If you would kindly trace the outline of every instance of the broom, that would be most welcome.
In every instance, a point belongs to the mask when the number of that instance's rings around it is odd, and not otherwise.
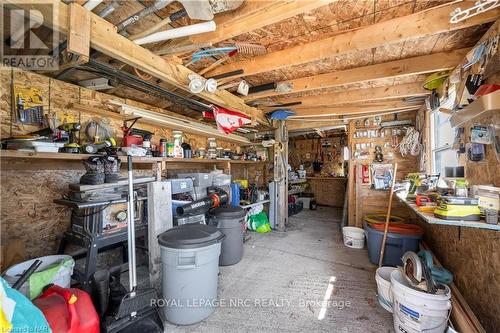
[[[135,332],[139,331],[155,333],[164,331],[163,321],[161,318],[157,307],[153,305],[152,300],[157,299],[156,290],[151,288],[140,290],[137,287],[136,257],[135,250],[135,226],[133,176],[132,159],[132,155],[127,155],[128,177],[127,223],[129,276],[130,288],[130,292],[124,296],[119,306],[116,314],[109,322],[105,324],[105,331],[108,333],[114,333],[127,331],[130,332]]]
[[[184,65],[187,67],[198,61],[202,59],[219,55],[225,55],[224,60],[218,63],[217,66],[225,61],[230,58],[229,54],[235,51],[231,56],[235,55],[236,53],[244,55],[256,56],[265,54],[267,51],[265,47],[261,45],[256,44],[244,43],[236,43],[229,46],[214,48],[203,50],[198,51],[192,54],[191,61]],[[214,67],[209,69],[213,69]]]
[[[389,224],[391,211],[392,207],[392,200],[394,192],[394,186],[395,184],[398,165],[399,164],[395,163],[394,168],[394,172],[392,181],[390,194],[387,213],[385,224],[384,233],[383,237],[380,251],[379,266],[380,268],[382,266],[385,252],[385,245],[386,243]]]

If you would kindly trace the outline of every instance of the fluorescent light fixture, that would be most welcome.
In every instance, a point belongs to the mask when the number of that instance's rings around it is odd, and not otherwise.
[[[234,142],[240,144],[247,144],[251,143],[250,140],[242,136],[234,134],[222,134],[215,128],[211,126],[184,119],[181,119],[156,112],[143,109],[122,103],[112,99],[109,103],[119,107],[120,114],[130,116],[141,117],[140,122],[146,122],[158,126],[164,126],[164,127],[176,130],[180,130],[209,137],[215,137],[227,141]]]

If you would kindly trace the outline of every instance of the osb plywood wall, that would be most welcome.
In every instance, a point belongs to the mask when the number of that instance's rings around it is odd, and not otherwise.
[[[2,246],[14,239],[21,240],[24,246],[25,259],[52,254],[56,251],[58,242],[69,223],[69,210],[51,202],[67,191],[69,183],[78,182],[79,178],[84,172],[82,164],[77,161],[73,162],[33,161],[29,164],[24,162],[12,162],[2,161],[1,184],[1,226]],[[24,134],[41,128],[18,124],[11,112],[11,87],[12,83],[40,88],[44,102],[44,110],[49,114],[72,114],[83,124],[90,118],[95,118],[96,114],[75,110],[74,105],[79,104],[105,110],[107,100],[113,99],[157,112],[168,112],[152,106],[94,91],[26,71],[4,67],[1,71],[1,138]],[[137,127],[154,132],[153,144],[163,137],[171,139],[171,130],[144,124]],[[185,133],[184,139],[195,149],[206,146],[206,137]],[[104,117],[120,142],[122,135],[120,128],[122,121],[118,118]],[[217,140],[220,146],[237,150],[235,145]],[[136,175],[153,175],[152,170],[137,170]]]
[[[500,292],[500,277],[498,273],[500,269],[500,233],[496,231],[443,225],[431,225],[417,218],[417,223],[425,229],[424,239],[443,266],[452,272],[454,276],[454,282],[487,332],[497,332],[500,325],[500,310],[498,299]]]
[[[66,114],[71,115],[81,122],[83,127],[90,118],[104,119],[109,125],[115,137],[121,140],[123,134],[120,128],[123,124],[122,119],[107,116],[101,117],[93,113],[82,111],[78,106],[100,110],[108,110],[107,101],[114,100],[149,110],[172,115],[166,110],[142,103],[95,91],[33,73],[12,68],[8,69],[2,67],[1,74],[1,87],[2,91],[1,106],[1,137],[4,138],[13,135],[17,135],[40,129],[40,128],[16,123],[15,115],[11,111],[11,84],[17,84],[39,88],[44,101],[44,111],[51,116],[55,114],[59,117]],[[172,140],[172,130],[147,124],[140,123],[136,127],[154,132],[152,140],[153,144],[157,144],[161,137]],[[184,141],[191,144],[192,148],[206,147],[207,138],[199,135],[184,133]],[[217,139],[219,146],[236,150],[236,145]]]
[[[346,145],[347,143],[346,137],[342,134],[337,133],[321,138],[305,139],[297,137],[298,138],[292,138],[289,143],[289,164],[296,170],[303,164],[308,176],[314,176],[314,171],[312,165],[313,161],[319,161],[323,163],[321,175],[325,176],[333,173],[339,175],[343,175],[344,173],[342,151],[342,147]]]
[[[305,139],[301,137],[291,138],[289,144],[289,163],[295,171],[303,164],[308,176],[307,184],[308,184],[306,191],[315,195],[316,204],[335,207],[342,207],[345,195],[345,179],[332,178],[325,177],[334,174],[339,176],[343,176],[345,171],[343,165],[342,147],[347,145],[347,136],[343,133],[331,133],[322,138]],[[321,161],[323,165],[321,173],[315,174],[312,165],[313,161]],[[331,146],[323,146],[328,143]],[[321,178],[313,178],[317,176]]]
[[[356,149],[356,144],[380,145],[383,147],[384,163],[398,164],[397,175],[397,180],[399,181],[405,178],[408,173],[419,171],[418,157],[410,155],[402,156],[398,148],[388,147],[384,147],[385,142],[391,142],[391,136],[371,138],[354,138],[354,131],[363,131],[376,129],[377,127],[373,125],[373,117],[371,119],[371,125],[367,128],[362,121],[351,121],[350,127],[351,131],[349,134],[350,148],[353,153]],[[362,217],[368,214],[386,214],[389,200],[389,191],[377,190],[370,188],[370,186],[362,184],[356,180],[354,186],[354,194],[349,196],[354,200],[349,204],[354,213],[354,217],[348,223],[358,226],[362,226]],[[367,154],[361,158],[353,159],[355,166],[355,172],[360,172],[361,165],[370,165],[373,161],[375,156],[374,149],[371,147],[364,150]],[[392,215],[404,216],[406,213],[406,207],[395,199],[392,204]],[[397,120],[412,120],[414,125],[416,120],[415,112],[404,112],[397,115]],[[395,119],[395,115],[386,115],[382,117],[382,122],[391,121]],[[402,140],[403,135],[398,135],[398,142]],[[348,176],[354,177],[355,173]],[[389,159],[392,153],[393,158]],[[393,129],[387,129],[388,132]]]
[[[489,332],[497,332],[500,325],[500,309],[498,299],[500,292],[500,232],[496,231],[436,225],[431,225],[417,218],[418,223],[425,229],[424,238],[442,264],[454,274],[455,283],[484,327]],[[460,156],[460,163],[465,166],[465,172],[469,185],[488,184],[500,187],[500,164],[495,153],[493,145],[487,145],[486,150],[486,157],[484,161],[478,162],[469,161],[465,155]],[[474,125],[500,125],[500,112],[491,112],[464,124],[466,138],[470,137],[470,128]],[[500,34],[500,24],[498,20],[483,38],[487,38],[493,34]],[[500,75],[498,74],[489,78],[485,83],[500,84]]]
[[[314,194],[314,197],[318,205],[322,205],[334,207],[338,208],[342,208],[344,204],[347,179],[345,178],[330,178],[322,177],[316,178],[308,178],[307,183],[309,187],[309,191]]]

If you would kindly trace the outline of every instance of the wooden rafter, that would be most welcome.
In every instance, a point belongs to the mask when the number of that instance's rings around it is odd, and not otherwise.
[[[197,35],[190,38],[190,43],[197,43],[208,42],[217,43],[260,28],[318,8],[327,5],[335,0],[284,0],[274,1],[252,0],[247,0],[241,9],[216,17],[217,30],[213,32]]]
[[[398,85],[377,87],[343,91],[334,93],[307,96],[294,98],[283,98],[276,101],[276,105],[290,103],[301,102],[300,106],[320,106],[344,104],[389,99],[419,96],[424,96],[430,94],[430,91],[426,90],[422,87],[422,82]],[[265,110],[267,109],[282,108],[282,107],[277,106],[275,107],[261,107]]]
[[[378,23],[354,30],[345,32],[332,37],[289,48],[250,59],[245,61],[235,62],[221,66],[209,73],[210,76],[242,69],[245,73],[239,76],[248,76],[320,60],[353,52],[405,41],[409,39],[415,39],[445,32],[457,30],[494,21],[500,16],[500,9],[491,10],[456,24],[450,24],[450,14],[456,7],[464,7],[465,2],[454,2],[413,14]]]
[[[91,47],[109,56],[136,68],[185,91],[189,91],[188,86],[189,81],[188,76],[194,72],[183,66],[174,62],[169,62],[148,50],[138,45],[116,32],[116,27],[112,24],[92,12],[91,17],[91,32],[90,41]],[[213,94],[204,91],[197,95],[210,102],[245,114],[262,124],[268,124],[261,111],[245,104],[242,99],[226,91],[218,90]],[[69,6],[58,0],[53,0],[53,6],[46,6],[45,13],[41,13],[43,16],[44,23],[64,34],[68,34]],[[32,9],[32,5],[26,2],[20,3],[13,0],[6,0],[14,7],[18,7],[27,10]],[[52,12],[53,8],[57,8],[58,15],[55,20]],[[38,7],[35,9],[43,11],[44,9]]]
[[[303,118],[287,120],[287,127],[290,131],[294,131],[310,129],[321,128],[331,126],[339,125],[348,122],[348,119],[352,117],[327,117],[322,119],[315,120],[315,118],[307,119],[303,119]],[[353,117],[360,119],[366,117],[373,117],[377,115],[397,114],[407,112],[414,112],[418,109],[412,109],[410,110],[397,110],[382,112],[363,114],[358,114]]]
[[[353,105],[330,107],[310,107],[294,108],[296,115],[289,118],[308,118],[332,116],[351,115],[367,113],[403,110],[409,110],[418,109],[421,105],[408,104],[398,101],[396,102],[381,102],[363,103],[359,105]]]
[[[308,91],[329,88],[344,85],[388,78],[392,78],[410,75],[430,73],[449,69],[454,67],[463,61],[465,54],[470,50],[468,48],[447,52],[439,53],[383,63],[312,76],[305,77],[283,82],[293,85],[291,91],[285,92],[277,92],[274,90],[270,90],[248,95],[244,100],[249,101],[261,98],[295,93],[304,91]]]

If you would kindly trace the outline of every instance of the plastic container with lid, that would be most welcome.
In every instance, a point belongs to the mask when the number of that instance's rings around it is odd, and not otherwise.
[[[401,256],[408,251],[418,252],[419,241],[422,237],[422,233],[415,229],[408,233],[404,233],[388,232],[385,247],[385,253],[383,262],[383,266],[402,266]],[[373,264],[378,264],[380,256],[380,250],[384,233],[384,230],[378,230],[370,226],[364,221],[364,227],[366,234],[369,259]]]
[[[245,210],[238,206],[225,205],[217,208],[211,211],[209,217],[209,224],[215,226],[220,230],[221,230],[226,237],[222,242],[222,248],[219,263],[222,266],[232,265],[237,263],[242,259],[243,253],[243,241],[244,225],[246,214]]]
[[[179,325],[189,325],[202,321],[214,311],[217,298],[218,274],[218,264],[221,248],[221,242],[225,237],[223,233],[215,227],[202,224],[184,224],[170,229],[157,237],[161,249],[162,269],[163,273],[162,282],[163,298],[176,303],[163,307],[165,317],[169,322]]]

